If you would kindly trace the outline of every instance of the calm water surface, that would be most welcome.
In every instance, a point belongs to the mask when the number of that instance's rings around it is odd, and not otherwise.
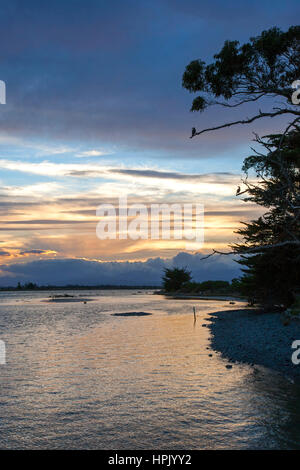
[[[201,325],[208,322],[209,312],[238,307],[223,301],[171,300],[148,292],[126,291],[76,291],[73,295],[94,298],[90,303],[74,302],[50,303],[45,301],[52,292],[41,292],[0,293],[0,338],[6,342],[8,364],[0,366],[0,448],[101,449],[237,449],[280,448],[300,449],[300,414],[299,387],[268,371],[237,364],[230,370],[226,369],[227,362],[214,352],[209,358],[209,330]],[[154,315],[146,317],[113,317],[112,312],[146,311]],[[193,305],[197,307],[198,318],[194,326],[192,310]]]

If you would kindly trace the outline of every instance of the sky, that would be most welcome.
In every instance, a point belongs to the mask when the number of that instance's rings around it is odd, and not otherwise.
[[[276,1],[262,1],[130,0],[124,1],[78,0],[28,1],[0,0],[0,79],[6,82],[6,105],[0,105],[0,260],[0,287],[30,280],[55,283],[55,277],[62,284],[73,278],[79,283],[111,283],[112,277],[116,281],[130,279],[130,283],[153,283],[165,265],[185,263],[193,267],[195,279],[229,279],[239,274],[234,260],[215,258],[204,266],[196,252],[187,252],[184,240],[101,240],[96,236],[97,208],[102,203],[117,204],[119,196],[127,196],[129,204],[178,203],[202,203],[205,209],[204,242],[200,253],[208,253],[212,248],[223,249],[236,240],[235,232],[241,220],[250,220],[261,213],[258,208],[235,197],[236,188],[240,181],[242,161],[249,154],[254,131],[261,133],[282,128],[282,120],[257,122],[247,127],[241,126],[206,134],[190,140],[191,129],[212,126],[253,113],[254,107],[231,110],[212,107],[203,114],[189,112],[193,96],[180,85],[186,64],[198,57],[210,63],[226,39],[244,41],[275,25],[285,30],[298,21],[300,8],[298,0]]]

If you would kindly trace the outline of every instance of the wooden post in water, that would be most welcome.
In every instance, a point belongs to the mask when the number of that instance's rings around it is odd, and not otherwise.
[[[194,324],[196,321],[196,311],[195,307],[193,307],[194,319]]]

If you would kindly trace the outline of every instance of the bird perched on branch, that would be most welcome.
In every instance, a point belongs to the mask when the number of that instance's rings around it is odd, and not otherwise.
[[[236,196],[240,194],[241,190],[240,186],[239,185],[236,192]]]
[[[192,138],[195,136],[196,132],[196,128],[194,126],[192,129],[192,135],[189,137]]]

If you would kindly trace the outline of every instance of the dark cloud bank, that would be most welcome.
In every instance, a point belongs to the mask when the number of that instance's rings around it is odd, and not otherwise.
[[[189,113],[192,97],[181,86],[182,75],[187,64],[196,57],[211,62],[214,53],[218,52],[226,39],[247,41],[249,37],[275,25],[287,29],[299,16],[299,1],[293,0],[254,0],[250,2],[231,0],[216,0],[212,3],[207,0],[148,0],[117,0],[111,2],[100,0],[54,0],[50,2],[1,0],[0,18],[1,78],[7,83],[8,105],[2,110],[1,132],[25,138],[50,138],[58,141],[81,140],[147,149],[159,150],[159,159],[165,151],[173,156],[205,157],[245,144],[251,137],[251,130],[242,127],[220,131],[213,135],[202,136],[201,141],[188,139],[191,127],[209,127],[232,118],[238,119],[245,115],[243,110],[214,108],[206,112],[204,116]],[[264,123],[264,132],[268,132],[268,125]]]
[[[70,284],[93,285],[101,284],[118,285],[160,285],[162,273],[165,267],[186,267],[191,270],[193,277],[195,281],[214,280],[230,280],[240,274],[238,264],[229,256],[217,256],[200,261],[202,254],[190,254],[182,252],[171,259],[153,258],[143,262],[100,262],[78,259],[62,259],[40,260],[24,263],[19,263],[8,265],[3,265],[1,269],[4,275],[0,278],[0,286],[16,285],[18,281],[23,282],[31,281],[41,285],[65,285]]]

